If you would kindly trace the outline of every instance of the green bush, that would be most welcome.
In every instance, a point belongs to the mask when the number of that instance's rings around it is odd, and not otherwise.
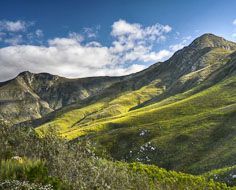
[[[10,180],[6,180],[4,181],[0,181],[0,190],[53,190],[53,187],[50,185],[44,185],[32,183],[26,181]]]
[[[216,190],[221,189],[231,189],[223,183],[217,183],[212,180],[208,181],[205,177],[198,177],[186,174],[168,171],[152,165],[146,165],[138,163],[134,163],[130,164],[122,162],[115,162],[106,160],[96,156],[93,145],[85,140],[78,142],[69,142],[60,138],[52,131],[40,137],[35,133],[33,129],[27,128],[16,128],[0,127],[0,135],[2,134],[0,141],[1,161],[0,180],[4,183],[7,179],[10,184],[25,183],[40,185],[50,184],[55,189],[75,190],[79,189],[83,190],[92,189],[102,189],[127,190],[131,189],[144,190],[158,189],[162,190],[181,189],[212,189]],[[24,159],[20,162],[11,158],[18,155]]]
[[[45,163],[40,160],[30,160],[25,158],[24,157],[22,162],[13,159],[5,160],[1,160],[0,167],[0,180],[18,180],[22,182],[27,181],[31,183],[42,184],[51,184],[54,188],[61,189],[65,189],[64,187],[65,185],[56,177],[50,177],[48,174],[48,170],[45,165]]]

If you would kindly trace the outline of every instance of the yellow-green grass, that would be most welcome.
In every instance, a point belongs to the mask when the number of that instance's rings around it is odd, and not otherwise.
[[[102,103],[98,102],[98,103],[87,106],[84,108],[80,109],[76,109],[68,112],[58,117],[54,120],[41,126],[36,129],[38,133],[46,132],[48,129],[48,128],[52,127],[61,134],[69,128],[76,124],[78,122],[83,119],[88,115],[98,111],[101,110],[104,105],[104,103]]]
[[[107,120],[112,117],[116,115],[120,115],[121,114],[126,113],[133,107],[137,106],[137,105],[146,101],[163,92],[163,89],[157,87],[158,81],[154,81],[148,85],[135,91],[125,93],[125,94],[121,95],[115,99],[111,100],[106,99],[90,105],[80,109],[76,109],[65,113],[58,117],[54,120],[41,126],[36,129],[40,134],[40,131],[46,130],[50,127],[54,128],[63,136],[71,139],[71,138],[79,136],[86,134],[82,129],[74,136],[68,136],[67,132],[75,129],[79,129],[81,125],[88,126],[91,122],[95,122],[98,120]],[[99,125],[94,128],[90,128],[96,131],[100,131]]]
[[[139,149],[145,143],[150,142],[159,149],[159,152],[147,155],[152,158],[151,163],[159,165],[166,168],[193,173],[200,173],[214,169],[224,167],[233,163],[236,152],[235,145],[236,139],[235,135],[236,131],[236,96],[236,88],[234,88],[236,83],[236,77],[231,77],[201,92],[192,95],[192,93],[181,94],[158,103],[145,107],[111,117],[88,121],[85,123],[76,125],[68,130],[64,131],[63,135],[70,139],[85,135],[93,134],[91,138],[99,142],[102,148],[105,148],[109,154],[118,159],[125,159],[129,161],[136,161]],[[147,129],[148,133],[145,137],[140,137],[140,131]],[[133,155],[129,157],[129,151],[133,151]]]
[[[195,106],[191,105],[197,103],[190,100],[196,97],[189,97],[193,90],[186,93],[180,94],[154,104],[143,109],[138,109],[138,111],[133,111],[129,112],[131,109],[151,99],[164,91],[163,87],[159,85],[162,82],[159,80],[155,80],[148,85],[143,87],[139,90],[127,92],[120,95],[114,99],[106,98],[98,102],[79,109],[72,110],[58,117],[54,120],[39,127],[38,130],[44,130],[51,126],[57,129],[62,136],[71,139],[93,132],[97,132],[106,129],[110,124],[108,123],[122,123],[124,119],[126,124],[130,122],[125,121],[130,119],[132,124],[134,119],[150,114],[149,118],[153,120],[152,115],[158,113],[158,117],[156,120],[165,115],[164,120],[170,119],[167,117],[179,117],[186,114],[186,112],[193,114],[196,112],[202,112],[210,110],[209,104],[205,104],[205,111],[203,106],[199,104],[200,110]],[[197,76],[201,78],[205,78],[214,70],[228,61],[229,57],[226,56],[232,52],[221,48],[214,48],[203,56],[202,60],[206,67],[202,70],[199,70],[186,75],[179,80],[183,82]],[[170,116],[167,116],[165,111],[160,115],[163,109],[168,111]],[[180,109],[180,112],[176,113],[176,110],[173,114],[173,109]],[[204,94],[197,94],[204,99]],[[180,100],[186,101],[186,103],[178,101]],[[175,103],[183,105],[179,107]],[[143,120],[142,125],[147,121]],[[204,101],[197,99],[198,102]],[[213,108],[218,106],[211,105]],[[213,89],[211,94],[215,93]],[[208,91],[204,92],[208,94]],[[213,100],[216,97],[212,97]],[[220,89],[215,89],[216,91]]]
[[[69,138],[73,138],[93,132],[98,131],[105,129],[110,129],[111,124],[119,124],[116,126],[127,126],[150,125],[153,123],[165,123],[165,126],[170,126],[179,120],[181,122],[185,117],[187,121],[188,120],[186,116],[199,118],[198,114],[202,113],[209,114],[219,108],[229,105],[233,104],[236,102],[235,98],[236,90],[235,88],[231,88],[231,86],[235,85],[235,76],[226,81],[219,84],[201,92],[185,98],[175,102],[172,102],[169,97],[169,101],[165,100],[161,102],[136,110],[126,113],[122,113],[118,115],[111,117],[98,118],[92,119],[76,124],[75,126],[64,131],[63,135],[67,136]],[[174,100],[179,99],[175,97]]]
[[[231,189],[235,189],[235,187],[227,187],[227,185],[223,183],[216,182],[211,179],[205,178],[205,176],[196,176],[179,172],[172,171],[168,171],[162,168],[152,165],[147,165],[139,163],[130,163],[132,164],[128,164],[128,166],[132,171],[144,173],[145,174],[153,180],[155,180],[159,184],[159,188],[162,189],[192,189],[196,190],[201,189],[212,189],[216,190]]]
[[[132,93],[127,96],[123,95],[114,100],[104,103],[99,111],[86,116],[85,120],[73,122],[73,127],[71,124],[62,132],[62,136],[71,139],[86,135],[94,141],[97,141],[101,149],[105,149],[112,157],[121,160],[136,161],[140,154],[139,150],[141,146],[149,142],[159,150],[152,152],[148,152],[142,155],[143,157],[148,156],[151,161],[141,160],[144,162],[155,164],[165,168],[198,174],[215,169],[232,165],[236,154],[236,77],[232,76],[206,89],[201,91],[193,89],[189,91],[164,100],[145,107],[130,111],[126,108],[124,113],[113,113],[105,117],[100,117],[96,115],[111,107],[115,101],[122,102],[126,105],[129,97],[131,102],[136,102],[132,98]],[[139,136],[142,130],[148,130],[146,136]],[[60,125],[60,121],[65,119],[62,114],[62,118],[56,120]],[[92,104],[91,107],[93,108],[97,104]],[[88,108],[86,107],[75,111],[77,111]],[[132,151],[132,155],[130,155],[129,151]],[[76,115],[72,114],[72,118]]]

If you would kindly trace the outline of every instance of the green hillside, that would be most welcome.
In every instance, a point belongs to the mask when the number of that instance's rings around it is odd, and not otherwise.
[[[228,189],[223,182],[230,186],[235,186],[236,130],[236,44],[212,34],[204,34],[195,40],[188,46],[178,51],[167,61],[157,63],[140,72],[121,77],[101,77],[77,79],[68,79],[43,73],[39,74],[34,74],[26,72],[21,74],[15,79],[0,84],[0,120],[15,129],[34,127],[38,135],[43,139],[53,131],[70,145],[79,144],[87,141],[91,142],[95,154],[99,160],[99,170],[106,165],[116,168],[116,173],[121,166],[121,172],[130,171],[135,179],[138,172],[152,181],[153,189],[157,189],[155,180],[157,180],[160,189],[172,189],[178,187],[177,189],[188,189],[194,187],[193,189]]]
[[[99,119],[97,115],[89,115],[83,120],[78,122],[73,126],[66,128],[62,131],[62,135],[69,138],[74,138],[79,136],[88,134],[99,141],[108,151],[114,158],[132,161],[142,161],[146,163],[154,163],[162,167],[195,173],[200,173],[221,166],[229,165],[234,162],[235,150],[235,124],[236,96],[233,96],[236,92],[233,87],[236,83],[236,77],[233,76],[207,89],[193,95],[189,95],[191,91],[184,94],[180,94],[158,103],[126,113],[104,119],[104,118]],[[59,118],[49,124],[42,126],[38,129],[48,126],[61,125],[63,120],[73,121],[76,114],[79,115],[87,109],[83,108],[84,109],[74,110],[63,115]],[[147,143],[151,143],[150,147],[153,147],[159,150],[153,152],[148,149],[145,154],[139,151],[141,147],[147,145]],[[85,107],[91,110],[93,108],[99,108],[98,103],[89,107]],[[219,160],[215,160],[216,155]]]
[[[115,83],[94,99],[85,106],[83,104],[65,109],[66,111],[62,109],[56,112],[49,122],[43,124],[36,129],[40,132],[51,128],[56,129],[61,136],[69,139],[84,138],[88,138],[95,142],[99,152],[103,150],[108,155],[118,160],[123,160],[131,162],[138,161],[149,164],[154,164],[168,169],[186,172],[194,174],[200,174],[205,172],[230,166],[235,165],[236,149],[235,139],[236,129],[236,75],[235,54],[228,48],[217,47],[204,47],[206,40],[206,35],[195,41],[188,47],[176,53],[171,59],[164,63],[155,65],[140,73],[136,74],[130,78],[126,79],[130,83],[136,76],[137,86],[139,79],[143,82],[143,75],[149,76],[154,78],[147,84],[143,83],[139,89],[136,85],[131,91],[128,87],[126,89],[118,88],[126,84],[121,82]],[[176,76],[177,80],[166,80],[166,75],[162,73],[159,75],[151,75],[150,72],[156,71],[168,68],[173,64],[173,59],[180,63],[175,68],[187,61],[180,59],[181,55],[192,51],[194,46],[194,51],[201,52],[197,55],[193,54],[195,61],[192,61],[191,65],[201,63],[202,67],[197,70],[190,70],[182,73],[179,68],[180,75]],[[104,96],[111,89],[121,89],[114,93]],[[196,43],[201,45],[196,48]],[[207,45],[210,44],[207,37]],[[188,60],[193,60],[191,56]]]

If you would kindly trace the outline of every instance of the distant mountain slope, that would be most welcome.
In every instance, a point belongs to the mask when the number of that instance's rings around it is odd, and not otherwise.
[[[122,77],[100,77],[76,79],[69,79],[44,73],[39,74],[35,74],[28,72],[24,72],[11,81],[0,83],[0,100],[1,104],[0,117],[1,118],[13,124],[40,118],[52,112],[47,119],[43,118],[37,123],[41,123],[50,120],[59,114],[78,108],[83,107],[89,104],[100,101],[107,102],[122,99],[115,107],[109,108],[111,106],[103,106],[104,109],[108,110],[112,109],[113,114],[107,113],[110,111],[105,111],[107,116],[115,115],[126,112],[131,109],[135,109],[163,99],[175,94],[186,91],[197,85],[207,78],[210,74],[226,63],[230,59],[229,55],[236,49],[236,44],[211,34],[206,34],[193,41],[190,45],[175,53],[172,58],[162,63],[157,63],[145,70],[134,74]],[[130,101],[128,106],[123,98],[128,96],[132,97],[132,101]],[[29,108],[22,106],[26,104],[31,106]],[[10,88],[19,90],[9,91]],[[26,100],[31,102],[25,102]],[[53,112],[59,109],[59,111]]]
[[[16,78],[6,82],[0,83],[0,119],[13,124],[39,118],[57,109],[75,102],[79,102],[88,97],[94,95],[108,87],[115,82],[121,80],[122,77],[96,77],[76,79],[67,79],[62,77],[56,76],[46,73],[35,74],[28,72],[24,72],[19,74]]]
[[[178,51],[167,61],[157,63],[140,72],[122,77],[101,77],[77,79],[68,79],[48,74],[34,74],[27,72],[21,74],[13,80],[0,84],[0,118],[11,121],[12,124],[34,126],[39,133],[50,128],[57,130],[60,135],[71,140],[88,138],[97,143],[98,150],[105,150],[107,154],[118,160],[135,161],[154,164],[165,168],[197,174],[217,169],[235,165],[236,149],[235,139],[236,131],[236,44],[211,34],[205,34],[195,40],[188,46]]]
[[[210,34],[206,34],[193,41],[190,45],[175,53],[170,59],[165,62],[155,64],[143,71],[125,77],[121,80],[111,85],[99,93],[95,96],[91,96],[79,104],[73,104],[51,114],[47,117],[34,123],[36,126],[61,115],[62,114],[72,110],[83,108],[94,103],[100,102],[101,107],[92,113],[89,112],[89,117],[95,119],[103,117],[104,118],[127,112],[127,111],[157,102],[174,95],[188,90],[200,84],[221,67],[231,60],[231,55],[236,49],[236,44],[225,40],[222,38]],[[73,117],[73,119],[67,127],[76,123],[82,118],[78,117]]]
[[[213,35],[208,34],[200,37],[187,47],[175,53],[172,58],[162,63],[158,63],[143,71],[126,77],[122,80],[111,85],[95,97],[91,97],[81,104],[75,104],[56,111],[47,122],[36,129],[44,130],[50,127],[57,128],[63,137],[74,139],[78,137],[90,138],[98,143],[98,147],[107,151],[112,157],[120,160],[135,161],[155,164],[165,168],[194,173],[200,173],[227,166],[235,165],[236,149],[235,139],[236,133],[236,61],[235,44]]]
[[[197,174],[227,166],[235,165],[236,149],[235,139],[236,133],[236,77],[235,62],[230,62],[208,79],[205,83],[185,93],[174,96],[157,103],[130,112],[105,119],[92,119],[87,115],[88,118],[81,120],[73,126],[62,130],[61,131],[65,137],[74,138],[81,135],[99,143],[98,147],[106,150],[112,157],[120,160],[133,161],[140,161],[146,163],[150,163],[170,169],[181,171],[189,172]],[[86,109],[96,108],[93,106],[69,112],[56,120],[49,126],[56,127],[52,124],[65,124],[74,119],[76,115],[86,114]],[[206,89],[199,92],[199,88]],[[227,76],[224,75],[227,70]],[[46,127],[43,126],[38,129]]]

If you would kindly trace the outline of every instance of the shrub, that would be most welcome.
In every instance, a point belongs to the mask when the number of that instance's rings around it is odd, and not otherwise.
[[[158,189],[162,190],[181,189],[229,189],[224,183],[217,183],[211,180],[209,181],[204,178],[181,173],[167,171],[156,166],[137,163],[129,164],[121,162],[115,162],[97,157],[94,152],[94,148],[91,143],[85,140],[77,142],[69,142],[58,137],[54,131],[48,131],[40,137],[36,134],[34,130],[30,128],[16,128],[0,127],[0,135],[2,135],[0,139],[0,151],[1,161],[0,180],[3,181],[0,188],[14,187],[18,184],[21,189],[39,189],[45,187],[46,184],[50,184],[53,189],[63,190],[92,189],[114,189],[118,190],[129,189],[145,190]],[[20,162],[16,159],[10,159],[14,156],[19,156],[24,159]],[[35,188],[30,188],[35,186]]]
[[[0,190],[53,190],[53,187],[50,185],[45,185],[30,183],[26,181],[10,180],[6,180],[4,181],[0,181]]]

